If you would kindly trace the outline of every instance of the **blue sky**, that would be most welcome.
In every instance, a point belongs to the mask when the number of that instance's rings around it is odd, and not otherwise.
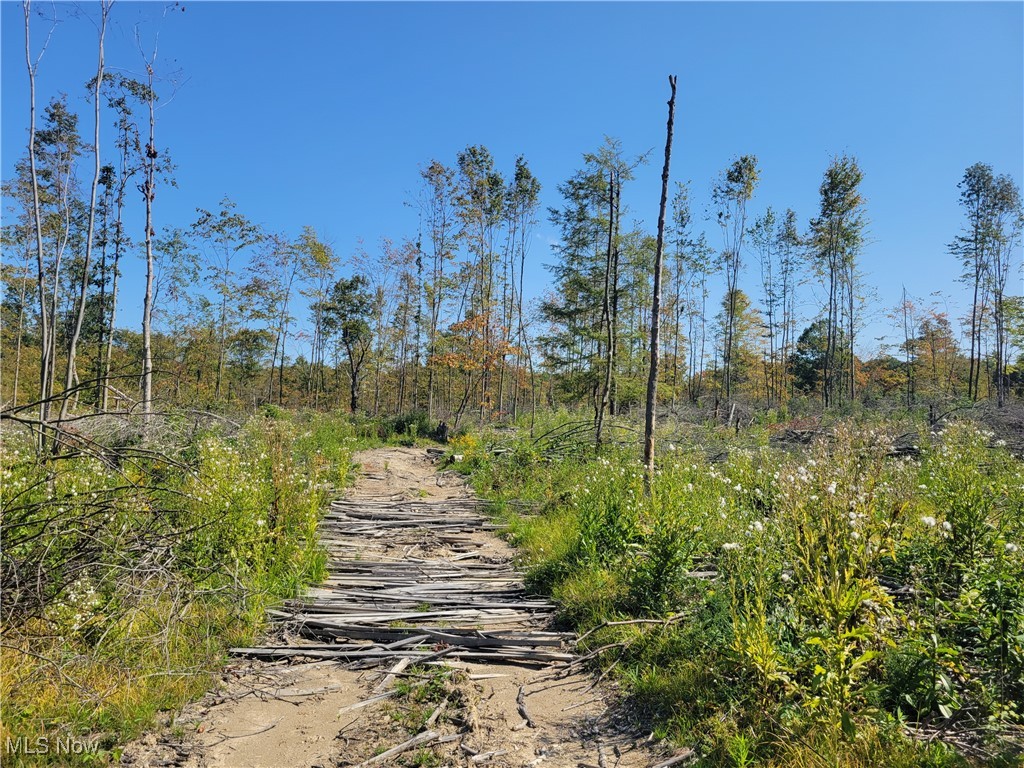
[[[468,144],[485,144],[507,174],[522,153],[543,185],[542,206],[558,205],[556,186],[581,165],[581,154],[598,148],[604,135],[620,138],[628,154],[655,150],[623,196],[633,217],[655,230],[669,73],[680,77],[672,180],[691,180],[694,204],[703,212],[714,177],[738,154],[757,154],[763,173],[751,210],[795,208],[803,225],[817,212],[818,184],[833,154],[854,154],[863,168],[871,240],[861,259],[868,283],[878,290],[868,338],[890,331],[883,311],[898,302],[903,285],[918,298],[938,291],[956,315],[966,307],[956,265],[945,249],[963,222],[955,188],[966,167],[981,160],[1021,182],[1024,177],[1024,3],[406,3],[190,2],[165,16],[162,2],[116,4],[108,44],[107,65],[140,72],[134,28],[149,46],[159,30],[161,72],[181,71],[175,94],[158,112],[158,143],[170,149],[179,187],[157,197],[156,223],[186,226],[199,206],[212,208],[224,194],[234,198],[240,210],[272,230],[297,233],[305,223],[316,227],[346,256],[359,244],[415,236],[418,169],[434,158],[449,163]],[[39,102],[62,90],[85,113],[85,88],[95,61],[95,5],[86,3],[80,16],[61,22],[40,65]],[[2,4],[2,173],[7,179],[26,144],[27,96],[20,2]],[[528,281],[535,296],[545,288],[553,229],[543,220],[535,234]],[[129,276],[122,315],[129,324],[141,313],[141,296]],[[713,246],[721,245],[715,225],[701,221]],[[756,267],[750,265],[744,279],[755,296]],[[48,26],[38,18],[33,27],[38,46]]]

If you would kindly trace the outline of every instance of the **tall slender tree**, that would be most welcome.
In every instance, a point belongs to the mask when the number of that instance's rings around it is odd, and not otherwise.
[[[329,336],[338,335],[345,350],[347,364],[349,371],[349,407],[353,414],[358,408],[361,371],[372,346],[372,332],[370,327],[374,298],[368,287],[368,280],[360,274],[350,278],[343,278],[336,282],[332,288],[323,311],[324,333]]]
[[[101,389],[99,401],[101,410],[106,411],[108,407],[109,391],[109,381],[111,373],[122,257],[132,242],[124,227],[124,216],[128,186],[136,175],[142,171],[143,152],[139,129],[133,117],[133,106],[135,102],[144,103],[147,91],[145,84],[131,78],[108,74],[105,79],[108,90],[107,101],[109,107],[113,109],[116,117],[117,135],[115,142],[118,152],[118,166],[112,184],[113,221],[107,236],[112,242],[112,262],[109,267],[110,293],[108,298],[105,294],[101,306],[101,313],[106,315],[102,369],[98,384]],[[105,265],[103,278],[107,278]]]
[[[212,286],[218,296],[217,347],[218,351],[215,387],[215,396],[220,399],[223,389],[228,339],[236,327],[241,308],[238,302],[241,289],[238,262],[245,252],[259,244],[263,236],[261,229],[237,209],[237,205],[226,196],[220,203],[219,210],[215,213],[201,208],[197,209],[199,215],[192,227],[193,235],[200,240],[207,255],[208,271]]]
[[[462,235],[466,242],[471,260],[466,264],[467,290],[466,319],[482,317],[481,326],[484,347],[489,348],[494,346],[496,318],[494,314],[496,294],[495,243],[501,222],[505,197],[505,184],[502,175],[495,169],[492,155],[486,147],[478,145],[468,147],[458,155],[457,162],[459,170],[457,192],[458,215],[462,223]],[[482,422],[494,405],[491,392],[493,365],[489,362],[480,372],[479,415]]]
[[[427,221],[431,263],[429,271],[429,281],[425,282],[423,289],[428,307],[427,334],[427,391],[428,417],[433,418],[435,413],[437,340],[440,327],[442,308],[447,297],[450,279],[445,270],[445,265],[453,259],[453,248],[458,235],[458,219],[454,208],[455,189],[454,184],[455,172],[435,159],[420,174],[424,184],[421,196],[421,210]]]
[[[827,286],[826,327],[826,347],[822,377],[822,396],[826,407],[833,405],[845,394],[851,399],[855,396],[855,364],[854,351],[856,272],[857,257],[863,245],[866,226],[864,214],[865,202],[858,189],[864,177],[855,159],[844,155],[833,159],[820,186],[820,214],[811,223],[810,245]]]
[[[668,103],[668,112],[664,161],[662,176],[662,186],[659,210],[656,251],[654,265],[650,341],[650,366],[647,388],[645,420],[644,459],[648,488],[654,473],[654,460],[655,416],[659,362],[659,342],[661,311],[661,289],[665,224],[668,194],[677,82],[676,76],[669,76],[671,94]]]
[[[43,225],[39,191],[39,177],[37,168],[36,117],[36,78],[40,62],[45,52],[56,23],[55,19],[45,42],[36,56],[32,56],[30,29],[31,11],[31,0],[24,0],[23,5],[25,36],[25,58],[29,84],[29,130],[28,149],[31,185],[33,218],[36,244],[37,272],[37,290],[39,305],[40,350],[39,393],[41,428],[38,433],[40,448],[45,447],[46,426],[49,419],[50,405],[48,394],[54,366],[51,339],[53,331],[52,317],[47,306],[47,287],[44,258]]]
[[[154,244],[155,232],[153,216],[153,204],[155,200],[159,152],[156,145],[156,115],[155,68],[158,52],[156,45],[151,57],[145,60],[146,80],[144,99],[148,115],[148,140],[146,144],[142,163],[143,181],[137,186],[143,197],[145,213],[144,236],[146,267],[146,276],[142,319],[143,351],[141,387],[142,393],[141,406],[144,419],[148,425],[153,409],[153,359],[152,326],[154,296],[153,289],[155,277]]]
[[[623,214],[622,199],[623,184],[633,179],[633,170],[647,160],[643,154],[631,161],[623,156],[621,141],[606,136],[604,143],[596,153],[584,154],[584,160],[594,169],[595,175],[608,180],[605,187],[607,212],[605,227],[606,239],[602,304],[602,327],[605,331],[604,346],[604,378],[601,384],[595,415],[595,448],[601,450],[605,413],[615,413],[616,369],[618,330],[620,246],[621,219]]]
[[[101,89],[105,73],[105,56],[104,43],[108,20],[113,0],[101,0],[98,28],[98,60],[96,76],[91,82],[94,112],[94,137],[92,149],[94,164],[94,171],[90,191],[84,259],[81,269],[80,288],[73,328],[69,341],[64,386],[64,394],[61,405],[60,420],[66,418],[70,401],[69,395],[77,378],[76,357],[78,345],[86,310],[87,291],[90,279],[90,268],[95,237],[95,228],[97,209],[97,195],[102,173],[100,150],[101,122]]]
[[[797,279],[803,248],[803,241],[798,230],[796,212],[788,208],[777,230],[776,238],[779,260],[778,283],[779,307],[781,311],[779,353],[783,390],[790,395],[793,388],[791,371],[789,362],[795,337],[796,325],[796,297]]]
[[[742,248],[747,229],[747,205],[753,195],[760,176],[756,155],[742,155],[725,170],[712,190],[712,197],[716,210],[716,217],[723,234],[723,249],[721,253],[721,261],[726,281],[726,296],[728,301],[723,332],[723,380],[726,401],[732,398],[733,352],[737,313],[735,299],[738,295],[738,281],[742,266]]]
[[[310,302],[310,309],[313,316],[313,331],[309,372],[306,384],[307,395],[310,399],[310,404],[315,408],[319,408],[325,384],[324,368],[325,352],[325,312],[328,296],[337,266],[337,258],[332,247],[309,226],[305,226],[297,244],[304,256],[301,276],[304,287],[301,292]]]
[[[1001,408],[1006,406],[1009,386],[1007,374],[1008,340],[1006,298],[1007,281],[1012,268],[1014,251],[1020,242],[1021,231],[1024,226],[1024,209],[1021,204],[1020,190],[1008,175],[1001,175],[995,179],[993,227],[994,241],[991,262],[991,277],[993,300],[993,323],[997,404]]]
[[[529,236],[538,205],[540,184],[529,168],[524,157],[518,156],[516,160],[512,179],[506,190],[505,210],[508,242],[507,253],[507,300],[504,324],[506,330],[505,347],[512,349],[513,332],[516,338],[511,407],[513,418],[518,413],[520,397],[519,377],[524,367],[524,361],[529,361],[523,309],[524,283],[526,258],[529,247]],[[504,363],[502,369],[502,385],[504,382]]]
[[[1019,237],[1021,225],[1020,191],[1008,176],[996,176],[989,164],[977,163],[967,169],[958,187],[961,191],[960,202],[967,219],[962,232],[949,246],[950,251],[959,258],[964,267],[963,280],[971,285],[973,297],[969,322],[968,397],[977,401],[980,395],[980,377],[982,366],[983,339],[987,316],[991,312],[995,329],[997,401],[1005,404],[1005,358],[1004,295],[1011,255]]]

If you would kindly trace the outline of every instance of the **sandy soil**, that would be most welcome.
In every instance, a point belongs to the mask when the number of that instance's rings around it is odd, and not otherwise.
[[[354,766],[413,737],[420,724],[410,726],[409,711],[436,709],[433,701],[421,704],[395,697],[356,708],[352,707],[371,697],[387,669],[352,671],[333,661],[306,663],[238,661],[225,668],[220,686],[164,727],[125,749],[123,765],[254,768]],[[448,678],[439,694],[446,703],[430,727],[449,738],[447,742],[414,749],[374,765],[464,766],[629,768],[652,765],[663,758],[640,734],[626,732],[614,687],[596,682],[592,675],[581,673],[564,676],[514,665],[464,664]],[[355,485],[346,495],[353,499],[444,499],[470,495],[456,474],[439,471],[420,448],[385,448],[364,452],[355,457],[362,467]],[[511,560],[512,550],[498,538],[482,532],[478,536],[482,557]],[[517,700],[521,690],[531,725],[521,716]]]

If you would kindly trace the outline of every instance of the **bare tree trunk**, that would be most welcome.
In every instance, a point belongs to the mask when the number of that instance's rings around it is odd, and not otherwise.
[[[1004,303],[1005,286],[1009,271],[1010,255],[1015,237],[1011,235],[1008,242],[1002,238],[997,238],[992,251],[991,262],[993,305],[993,316],[995,340],[995,370],[997,405],[1000,409],[1005,407],[1008,393],[1008,382],[1006,374],[1007,338]]]
[[[64,389],[59,419],[63,420],[67,416],[69,401],[68,393],[72,390],[73,384],[77,378],[76,361],[77,346],[80,338],[82,325],[84,321],[87,292],[89,281],[89,268],[91,261],[95,228],[97,194],[101,172],[100,149],[100,133],[101,119],[100,94],[104,73],[104,39],[109,13],[113,0],[100,0],[100,16],[97,73],[93,90],[94,106],[94,173],[91,186],[87,231],[87,236],[76,317],[69,344]]]
[[[975,345],[977,317],[978,284],[976,276],[975,282],[973,299],[971,313],[971,322],[969,334],[970,338],[969,366],[968,377],[968,390],[967,395],[969,399],[976,400],[977,398],[974,389],[975,349]]]
[[[834,237],[830,233],[829,254],[829,287],[828,316],[826,334],[826,349],[822,375],[823,405],[827,408],[832,405],[833,385],[836,351],[837,305],[837,280],[838,280],[835,251]]]
[[[46,427],[49,417],[50,404],[48,397],[53,365],[51,337],[52,331],[47,305],[47,298],[41,213],[36,158],[36,141],[35,118],[36,113],[35,90],[35,77],[39,62],[46,48],[45,43],[34,63],[31,57],[30,34],[31,0],[24,0],[23,7],[25,26],[25,50],[26,64],[29,78],[30,110],[29,140],[28,144],[33,204],[33,216],[35,228],[37,264],[38,269],[37,284],[40,309],[40,389],[39,393],[41,426],[38,445],[41,450],[45,449]]]
[[[614,227],[614,218],[615,184],[614,173],[609,171],[609,213],[606,264],[602,308],[602,322],[606,331],[605,377],[596,406],[595,423],[595,449],[599,452],[602,444],[604,415],[608,407],[612,380],[614,341],[613,329],[611,319],[611,282]]]
[[[852,256],[849,263],[848,284],[848,310],[849,314],[848,331],[849,337],[848,341],[849,361],[850,366],[849,375],[849,392],[850,402],[853,403],[856,397],[856,357],[854,349],[856,328],[855,319],[855,308],[856,268]]]
[[[526,245],[525,230],[521,237],[519,283],[517,299],[518,331],[518,346],[520,350],[518,369],[522,369],[522,361],[525,354],[529,367],[531,382],[531,396],[532,400],[531,415],[531,438],[533,434],[533,423],[535,419],[536,405],[536,395],[533,366],[531,354],[526,345],[523,314],[523,301]]]
[[[681,253],[677,250],[676,266],[673,283],[674,292],[672,314],[673,351],[672,380],[672,406],[674,410],[678,401],[679,388],[681,316],[680,312],[682,276],[683,270],[682,266]]]
[[[155,142],[155,120],[154,65],[157,53],[154,49],[153,59],[146,63],[148,89],[147,98],[149,118],[149,137],[146,149],[145,178],[143,185],[143,193],[145,200],[145,231],[146,277],[143,316],[142,412],[147,428],[151,420],[153,391],[152,315],[154,271],[153,240],[155,233],[153,226],[152,208],[155,195],[155,176],[157,153]]]
[[[906,373],[906,404],[909,409],[913,406],[914,392],[913,341],[911,306],[904,285],[902,295],[902,307]]]
[[[110,190],[108,186],[104,193],[105,200],[104,205],[102,229],[103,233],[103,243],[100,253],[99,269],[100,273],[98,305],[99,305],[99,330],[95,357],[96,375],[95,407],[100,410],[103,399],[104,382],[103,375],[103,354],[105,346],[105,333],[104,320],[107,310],[106,281],[108,259],[107,252],[109,233]]]
[[[979,303],[979,292],[981,284],[983,259],[980,251],[981,247],[978,224],[975,220],[973,234],[974,286],[971,313],[970,346],[968,383],[968,398],[976,401],[978,397],[978,389],[976,383],[976,370],[980,365],[980,343],[975,344],[980,341],[980,321],[978,309]]]
[[[28,265],[31,255],[26,238],[25,271],[21,276],[21,287],[19,299],[19,307],[17,339],[12,399],[12,406],[17,406],[20,375],[20,367],[22,354],[24,330],[25,303],[27,292],[28,276]]]
[[[660,312],[661,302],[661,285],[665,220],[668,193],[677,78],[673,75],[669,77],[671,94],[668,105],[667,133],[658,224],[654,274],[650,338],[650,359],[645,418],[644,460],[648,491],[654,472],[654,454],[657,383],[659,363]]]
[[[103,371],[100,383],[102,387],[101,410],[105,412],[108,408],[109,390],[108,383],[112,366],[112,356],[119,284],[119,265],[121,256],[122,238],[122,220],[124,185],[122,181],[117,202],[117,214],[115,223],[116,231],[116,237],[114,247],[114,258],[112,268],[113,272],[110,301],[110,317],[107,329],[106,349],[104,353]]]
[[[428,381],[427,385],[428,393],[428,419],[433,420],[435,412],[435,396],[436,366],[434,358],[436,354],[436,340],[443,294],[442,285],[444,275],[443,268],[443,253],[439,256],[435,245],[434,265],[432,271],[433,285],[430,310],[431,314],[428,332],[426,364],[428,368]]]
[[[226,295],[222,295],[219,321],[218,342],[218,350],[217,367],[215,385],[215,397],[219,399],[221,395],[225,368],[225,363],[227,311],[227,299]],[[229,279],[228,274],[230,259],[228,255],[229,260],[225,268],[225,282]]]
[[[275,343],[274,362],[280,366],[278,373],[278,397],[279,403],[283,403],[283,370],[285,359],[285,343],[287,334],[288,316],[288,307],[292,288],[298,269],[298,258],[293,256],[292,267],[282,300],[277,336]],[[272,364],[269,386],[268,402],[273,403],[274,367]],[[278,363],[278,354],[280,358]]]
[[[618,328],[619,306],[619,248],[621,189],[621,182],[620,173],[616,169],[615,176],[615,183],[613,187],[614,203],[613,207],[614,217],[612,258],[610,307],[611,335],[611,342],[609,354],[611,377],[609,381],[608,412],[610,416],[618,412],[617,406],[618,398],[616,370],[619,338]]]
[[[51,327],[49,357],[49,367],[47,387],[45,397],[52,399],[55,394],[55,385],[57,361],[57,333],[61,294],[60,287],[61,267],[63,263],[63,256],[70,240],[71,224],[70,189],[72,183],[70,167],[64,179],[60,182],[58,199],[63,215],[63,230],[59,236],[55,237],[55,254],[53,272],[53,284],[50,300],[50,311]],[[57,178],[61,176],[58,169]]]

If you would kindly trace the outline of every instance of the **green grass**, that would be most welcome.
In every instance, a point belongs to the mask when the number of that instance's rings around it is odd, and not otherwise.
[[[650,495],[644,493],[642,468],[630,450],[550,460],[522,437],[498,458],[486,452],[489,437],[464,438],[458,448],[477,491],[497,501],[536,500],[541,515],[516,517],[506,502],[510,536],[528,570],[528,585],[558,599],[564,623],[583,632],[613,620],[674,617],[672,622],[599,628],[584,644],[587,649],[607,648],[598,661],[614,667],[630,694],[633,712],[660,735],[697,748],[703,765],[945,766],[1019,761],[1024,673],[1024,464],[973,424],[961,422],[933,435],[917,424],[916,454],[900,457],[892,438],[909,427],[861,418],[833,423],[812,446],[771,447],[766,427],[739,436],[705,427],[676,427],[663,443]],[[960,752],[941,743],[921,743],[907,736],[915,727],[944,728],[978,747]]]

